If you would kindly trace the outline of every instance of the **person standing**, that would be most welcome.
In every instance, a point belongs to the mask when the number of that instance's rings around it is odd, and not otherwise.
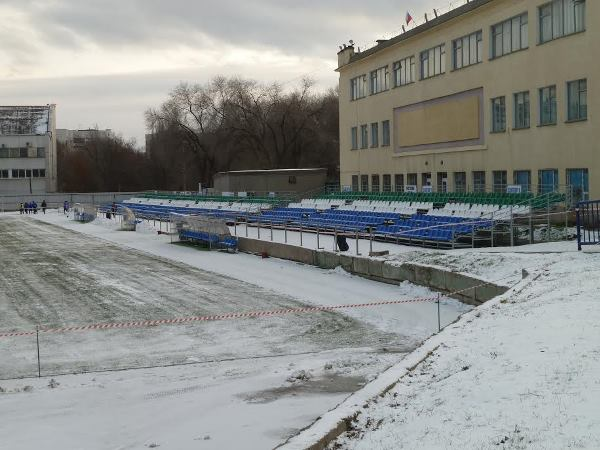
[[[45,200],[46,199],[44,199],[41,204],[42,210],[44,215],[46,212],[47,204]]]
[[[67,214],[69,210],[69,203],[66,199],[63,204],[63,210],[64,214]]]
[[[24,204],[25,203],[21,202],[19,204],[19,210],[21,215],[25,214],[24,213]]]

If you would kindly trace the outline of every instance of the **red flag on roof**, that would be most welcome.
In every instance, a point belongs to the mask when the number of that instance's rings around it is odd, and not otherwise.
[[[406,15],[406,24],[409,25],[412,20],[413,22],[413,17],[411,16],[409,12],[407,12]]]

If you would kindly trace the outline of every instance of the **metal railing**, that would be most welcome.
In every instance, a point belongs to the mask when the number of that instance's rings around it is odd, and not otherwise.
[[[581,251],[583,246],[587,246],[600,245],[600,201],[587,201],[583,202],[578,202],[576,210],[577,234],[578,250]]]

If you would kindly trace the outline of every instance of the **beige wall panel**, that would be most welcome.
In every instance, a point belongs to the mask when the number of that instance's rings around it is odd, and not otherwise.
[[[459,98],[451,97],[435,103],[424,103],[408,109],[395,109],[395,129],[399,147],[409,147],[422,145],[470,140],[479,138],[480,130],[479,115],[480,111],[479,98],[472,96],[465,98]]]

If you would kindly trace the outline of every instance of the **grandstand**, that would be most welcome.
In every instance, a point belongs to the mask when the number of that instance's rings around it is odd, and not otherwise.
[[[244,223],[250,226],[265,226],[276,228],[366,237],[370,239],[415,245],[450,248],[493,245],[501,233],[513,235],[513,223],[528,216],[530,227],[533,223],[531,217],[542,208],[549,215],[551,209],[567,200],[565,195],[553,193],[536,196],[532,194],[454,193],[374,193],[336,192],[323,194],[291,203],[286,199],[275,197],[247,197],[168,194],[148,194],[123,202],[139,218],[153,220],[170,221],[172,215],[199,216],[217,219],[230,225]],[[512,236],[506,242],[514,240]]]

